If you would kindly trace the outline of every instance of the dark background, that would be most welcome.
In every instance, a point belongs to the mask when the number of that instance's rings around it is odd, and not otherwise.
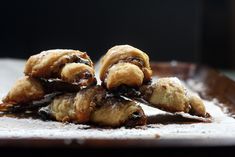
[[[111,47],[117,44],[130,44],[146,52],[150,55],[151,60],[162,61],[176,60],[201,63],[220,68],[235,68],[235,29],[235,2],[232,0],[134,0],[117,0],[119,1],[108,0],[58,1],[9,1],[1,2],[0,9],[0,57],[8,57],[27,58],[31,55],[39,52],[43,50],[58,48],[70,48],[88,52],[93,60],[97,60]]]

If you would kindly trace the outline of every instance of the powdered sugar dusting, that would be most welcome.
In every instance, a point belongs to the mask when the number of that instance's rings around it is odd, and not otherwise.
[[[63,139],[69,139],[73,138],[78,139],[97,138],[104,139],[115,139],[148,138],[152,139],[156,138],[156,134],[165,139],[180,138],[215,138],[219,137],[228,138],[235,138],[235,120],[222,112],[221,108],[217,106],[212,102],[204,100],[205,105],[207,110],[211,115],[213,119],[211,123],[204,123],[176,124],[177,123],[169,124],[150,124],[145,127],[134,128],[130,129],[122,127],[122,128],[111,129],[103,128],[92,128],[88,125],[72,124],[66,124],[58,122],[49,121],[47,122],[39,120],[31,119],[21,119],[5,117],[0,117],[0,138],[36,138]],[[164,114],[166,112],[149,107],[142,105],[146,115],[151,116],[160,114]]]
[[[177,139],[187,138],[191,139],[218,138],[235,138],[235,119],[229,116],[223,112],[220,106],[225,106],[219,103],[215,98],[213,101],[204,100],[205,107],[212,117],[212,122],[210,123],[199,122],[195,123],[171,123],[165,124],[159,123],[149,124],[146,126],[128,129],[123,127],[114,129],[100,128],[93,128],[88,125],[70,124],[66,124],[58,122],[50,121],[47,122],[35,119],[22,119],[6,117],[0,117],[0,138],[34,138],[57,139],[65,139],[65,142],[69,144],[71,142],[70,139],[85,139],[89,138],[90,139],[94,138],[107,139],[155,139],[157,134],[162,139]],[[9,65],[9,68],[2,68],[2,73],[0,93],[3,97],[10,88],[15,79],[20,78],[17,76],[22,74],[23,65],[24,61],[19,62],[19,65],[16,65],[16,61],[4,60],[4,65]],[[141,104],[147,116],[152,116],[163,115],[174,116],[174,114],[167,113],[163,111]],[[194,87],[198,87],[198,90],[202,90],[204,86],[202,84],[191,81],[191,83]],[[8,74],[6,71],[14,67],[20,69]],[[192,119],[199,118],[185,114],[181,114],[185,117]],[[153,81],[158,78],[154,77]],[[5,69],[5,73],[4,73],[3,69]],[[8,86],[4,86],[5,83]],[[95,76],[99,76],[98,74]]]
[[[189,87],[193,87],[195,89],[193,90],[200,91],[205,91],[206,89],[206,87],[203,82],[195,82],[195,80],[191,79],[189,79],[188,78],[187,83]]]

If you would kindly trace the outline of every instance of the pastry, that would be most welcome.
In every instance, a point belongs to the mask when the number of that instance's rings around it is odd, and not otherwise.
[[[1,104],[0,105],[0,111],[5,111],[12,106],[16,104],[22,104],[30,102],[35,100],[39,100],[43,98],[45,94],[43,87],[37,79],[31,78],[27,76],[26,76],[22,78],[16,81],[16,82],[5,97],[2,99],[3,103]]]
[[[103,57],[101,60],[100,74],[100,78],[104,85],[107,89],[114,89],[120,86],[121,85],[126,85],[132,87],[137,87],[141,85],[145,82],[151,81],[152,71],[150,67],[148,55],[142,51],[129,45],[118,45],[120,46],[115,46],[108,50],[108,51]]]
[[[151,105],[160,109],[170,112],[182,112],[189,113],[195,115],[204,117],[206,116],[206,112],[205,107],[202,101],[199,97],[189,93],[177,78],[159,78],[156,82],[150,85],[145,85],[141,87],[140,88],[141,93],[144,100],[145,99]]]
[[[38,111],[40,114],[45,115],[45,112],[58,121],[66,122],[83,123],[81,124],[88,123],[92,123],[98,125],[115,127],[126,126],[131,126],[142,125],[146,124],[146,117],[143,111],[139,105],[135,102],[130,100],[126,100],[120,97],[110,96],[106,91],[106,90],[99,86],[96,86],[84,89],[83,89],[77,93],[66,93],[59,96],[55,97],[49,105],[49,106]]]
[[[89,57],[85,52],[81,52],[77,50],[55,49],[57,50],[52,50],[44,51],[38,54],[31,56],[27,61],[25,67],[24,73],[28,76],[37,78],[52,79],[60,79],[66,82],[80,85],[81,86],[88,86],[96,81],[94,74],[93,64],[90,58]]]
[[[52,93],[61,92],[76,92],[80,90],[82,88],[78,85],[74,84],[69,84],[69,83],[57,80],[50,81],[48,80],[30,77],[29,76],[25,76],[18,80],[17,80],[5,97],[2,100],[3,103],[0,103],[0,111],[7,111],[11,109],[14,105],[19,106],[25,106],[32,102],[33,101],[41,100],[42,99],[47,95]]]

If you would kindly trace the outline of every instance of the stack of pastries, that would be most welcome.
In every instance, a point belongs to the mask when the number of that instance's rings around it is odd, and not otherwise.
[[[151,82],[152,72],[148,55],[142,51],[129,45],[119,45],[111,48],[101,59],[100,74],[101,85],[97,85],[93,63],[87,53],[76,50],[70,50],[60,49],[44,51],[29,58],[26,63],[24,72],[25,76],[17,81],[3,99],[0,105],[0,111],[4,113],[13,113],[18,109],[22,109],[17,111],[24,112],[30,110],[35,102],[40,102],[36,109],[39,116],[63,122],[70,122],[82,124],[92,124],[102,126],[118,127],[123,126],[133,127],[139,125],[146,125],[147,118],[137,99],[141,98],[151,106],[165,111],[174,113],[179,112],[183,112],[198,116],[205,117],[206,113],[205,107],[200,97],[190,94],[180,82],[175,78],[160,78],[155,82]]]

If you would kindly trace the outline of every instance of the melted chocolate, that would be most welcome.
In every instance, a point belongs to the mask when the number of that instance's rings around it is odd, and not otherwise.
[[[137,89],[139,88],[136,88],[130,87],[126,85],[122,85],[120,86],[115,89],[111,90],[111,92],[115,95],[119,96],[121,95],[132,98],[135,97],[140,97],[141,94],[139,90]]]
[[[74,57],[74,62],[78,63],[82,63],[87,65],[90,66],[92,65],[90,60],[89,59],[85,59],[81,57],[78,55],[72,57]]]
[[[46,121],[49,120],[53,120],[53,118],[51,112],[49,108],[49,106],[45,106],[47,107],[43,107],[38,110],[38,114],[42,120]]]
[[[138,57],[129,57],[125,59],[124,62],[128,62],[134,64],[140,68],[142,69],[144,67],[144,63],[143,60]]]
[[[140,112],[137,112],[137,111],[133,113],[132,113],[128,119],[127,121],[126,119],[125,126],[127,127],[131,127],[139,125],[142,125],[146,123],[146,116],[142,114],[144,113]]]
[[[43,79],[39,79],[39,80],[41,83],[46,93],[61,92],[76,92],[80,90],[82,88],[78,85],[69,83],[56,79],[50,80]]]
[[[75,80],[74,78],[74,83],[79,85],[80,86],[86,86],[93,82],[97,83],[96,82],[96,79],[92,77],[94,76],[88,71],[83,72],[85,71],[81,72],[77,74]]]
[[[141,86],[139,90],[140,90],[141,95],[141,99],[142,98],[147,101],[149,100],[152,95],[153,91],[153,87],[152,89],[151,85],[145,85]]]

